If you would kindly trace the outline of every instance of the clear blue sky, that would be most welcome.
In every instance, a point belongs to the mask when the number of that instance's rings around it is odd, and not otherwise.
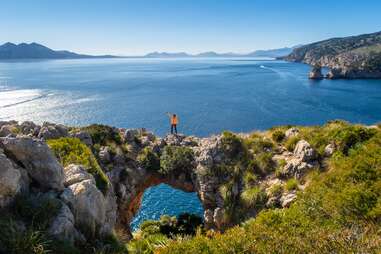
[[[307,43],[332,37],[344,36],[381,31],[381,1],[377,0],[227,0],[5,0],[0,2],[0,43],[9,41],[17,43],[22,42],[38,42],[55,49],[66,49],[82,53],[103,54],[137,55],[153,51],[186,51],[192,53],[211,50],[219,52],[247,52],[259,49],[275,48]]]

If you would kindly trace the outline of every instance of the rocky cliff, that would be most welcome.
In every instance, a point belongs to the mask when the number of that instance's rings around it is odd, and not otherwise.
[[[303,62],[315,66],[320,66],[329,68],[330,70],[326,77],[331,79],[344,78],[352,79],[363,78],[377,79],[381,78],[381,32],[341,38],[334,38],[306,45],[294,49],[293,52],[283,59],[288,61]],[[313,71],[311,77],[315,76]],[[316,76],[320,79],[320,74]]]
[[[3,214],[18,214],[13,219],[21,230],[25,230],[31,222],[29,217],[32,210],[18,212],[20,203],[22,207],[32,200],[33,209],[40,207],[50,216],[41,226],[48,236],[71,244],[82,246],[86,243],[97,241],[103,242],[117,232],[120,240],[131,239],[130,223],[140,206],[143,193],[149,187],[163,183],[184,191],[197,193],[204,208],[204,228],[222,231],[255,216],[263,209],[288,207],[297,197],[298,190],[302,190],[310,183],[304,176],[314,170],[324,170],[324,158],[331,156],[339,145],[332,141],[319,143],[320,151],[304,139],[298,128],[285,127],[249,134],[234,134],[229,132],[205,138],[180,135],[169,135],[161,138],[143,129],[125,129],[99,125],[94,125],[78,128],[49,123],[37,125],[32,122],[19,123],[14,121],[0,122],[0,207]],[[47,203],[51,208],[45,210]]]

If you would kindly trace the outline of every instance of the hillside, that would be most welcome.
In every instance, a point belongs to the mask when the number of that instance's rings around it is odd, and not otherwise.
[[[226,253],[378,253],[381,249],[380,235],[381,223],[381,133],[380,126],[353,125],[343,121],[332,121],[322,126],[287,126],[275,127],[266,131],[247,134],[224,133],[204,138],[180,135],[168,135],[162,138],[156,136],[144,129],[124,129],[96,124],[84,127],[70,127],[46,122],[42,125],[26,122],[0,122],[0,253],[128,253]],[[160,221],[147,221],[142,224],[139,231],[131,234],[130,223],[140,206],[143,193],[148,187],[163,183],[188,192],[197,192],[205,211],[203,219],[187,214],[174,218],[164,215]]]
[[[320,67],[328,67],[330,70],[326,78],[348,78],[352,79],[359,78],[381,78],[381,32],[341,38],[334,38],[306,45],[300,47],[293,50],[293,52],[283,59],[288,61],[303,62],[311,65],[317,67],[315,71],[320,72]]]
[[[14,44],[9,42],[0,46],[0,59],[6,60],[9,59],[66,59],[89,58],[102,58],[115,57],[113,56],[106,55],[102,56],[95,56],[79,54],[73,52],[67,51],[56,51],[42,45],[36,43],[32,43],[28,44],[26,43]]]

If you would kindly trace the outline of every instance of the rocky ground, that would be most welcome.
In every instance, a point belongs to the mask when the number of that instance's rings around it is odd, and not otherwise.
[[[144,129],[123,129],[99,125],[80,128],[76,128],[50,123],[39,125],[29,122],[0,122],[0,208],[5,211],[10,209],[20,195],[28,197],[42,197],[59,204],[59,210],[49,222],[47,231],[55,238],[71,242],[84,242],[93,238],[103,239],[117,231],[121,238],[131,239],[130,223],[139,208],[144,191],[149,187],[163,183],[188,192],[197,192],[205,211],[204,216],[205,228],[223,230],[257,214],[260,210],[271,207],[287,207],[297,198],[298,190],[303,190],[308,183],[305,176],[310,170],[324,170],[324,158],[305,140],[299,138],[292,149],[288,148],[272,139],[290,140],[299,136],[299,129],[294,127],[280,131],[272,138],[269,133],[239,134],[226,133],[205,138],[181,135],[168,135],[162,138],[158,137]],[[95,158],[90,165],[83,165],[69,153],[70,146],[58,151],[51,141],[58,140],[62,143],[77,138],[80,144],[89,149],[88,157]],[[335,144],[327,144],[323,156],[329,157],[335,150]],[[295,180],[295,187],[284,188],[291,180]],[[102,172],[90,171],[91,168],[100,168]],[[103,172],[105,177],[103,186],[100,181]],[[240,201],[242,196],[246,197],[246,204]]]

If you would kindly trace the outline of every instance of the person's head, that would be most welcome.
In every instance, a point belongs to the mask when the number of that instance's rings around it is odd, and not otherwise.
[[[176,114],[173,114],[173,117],[176,117]]]

